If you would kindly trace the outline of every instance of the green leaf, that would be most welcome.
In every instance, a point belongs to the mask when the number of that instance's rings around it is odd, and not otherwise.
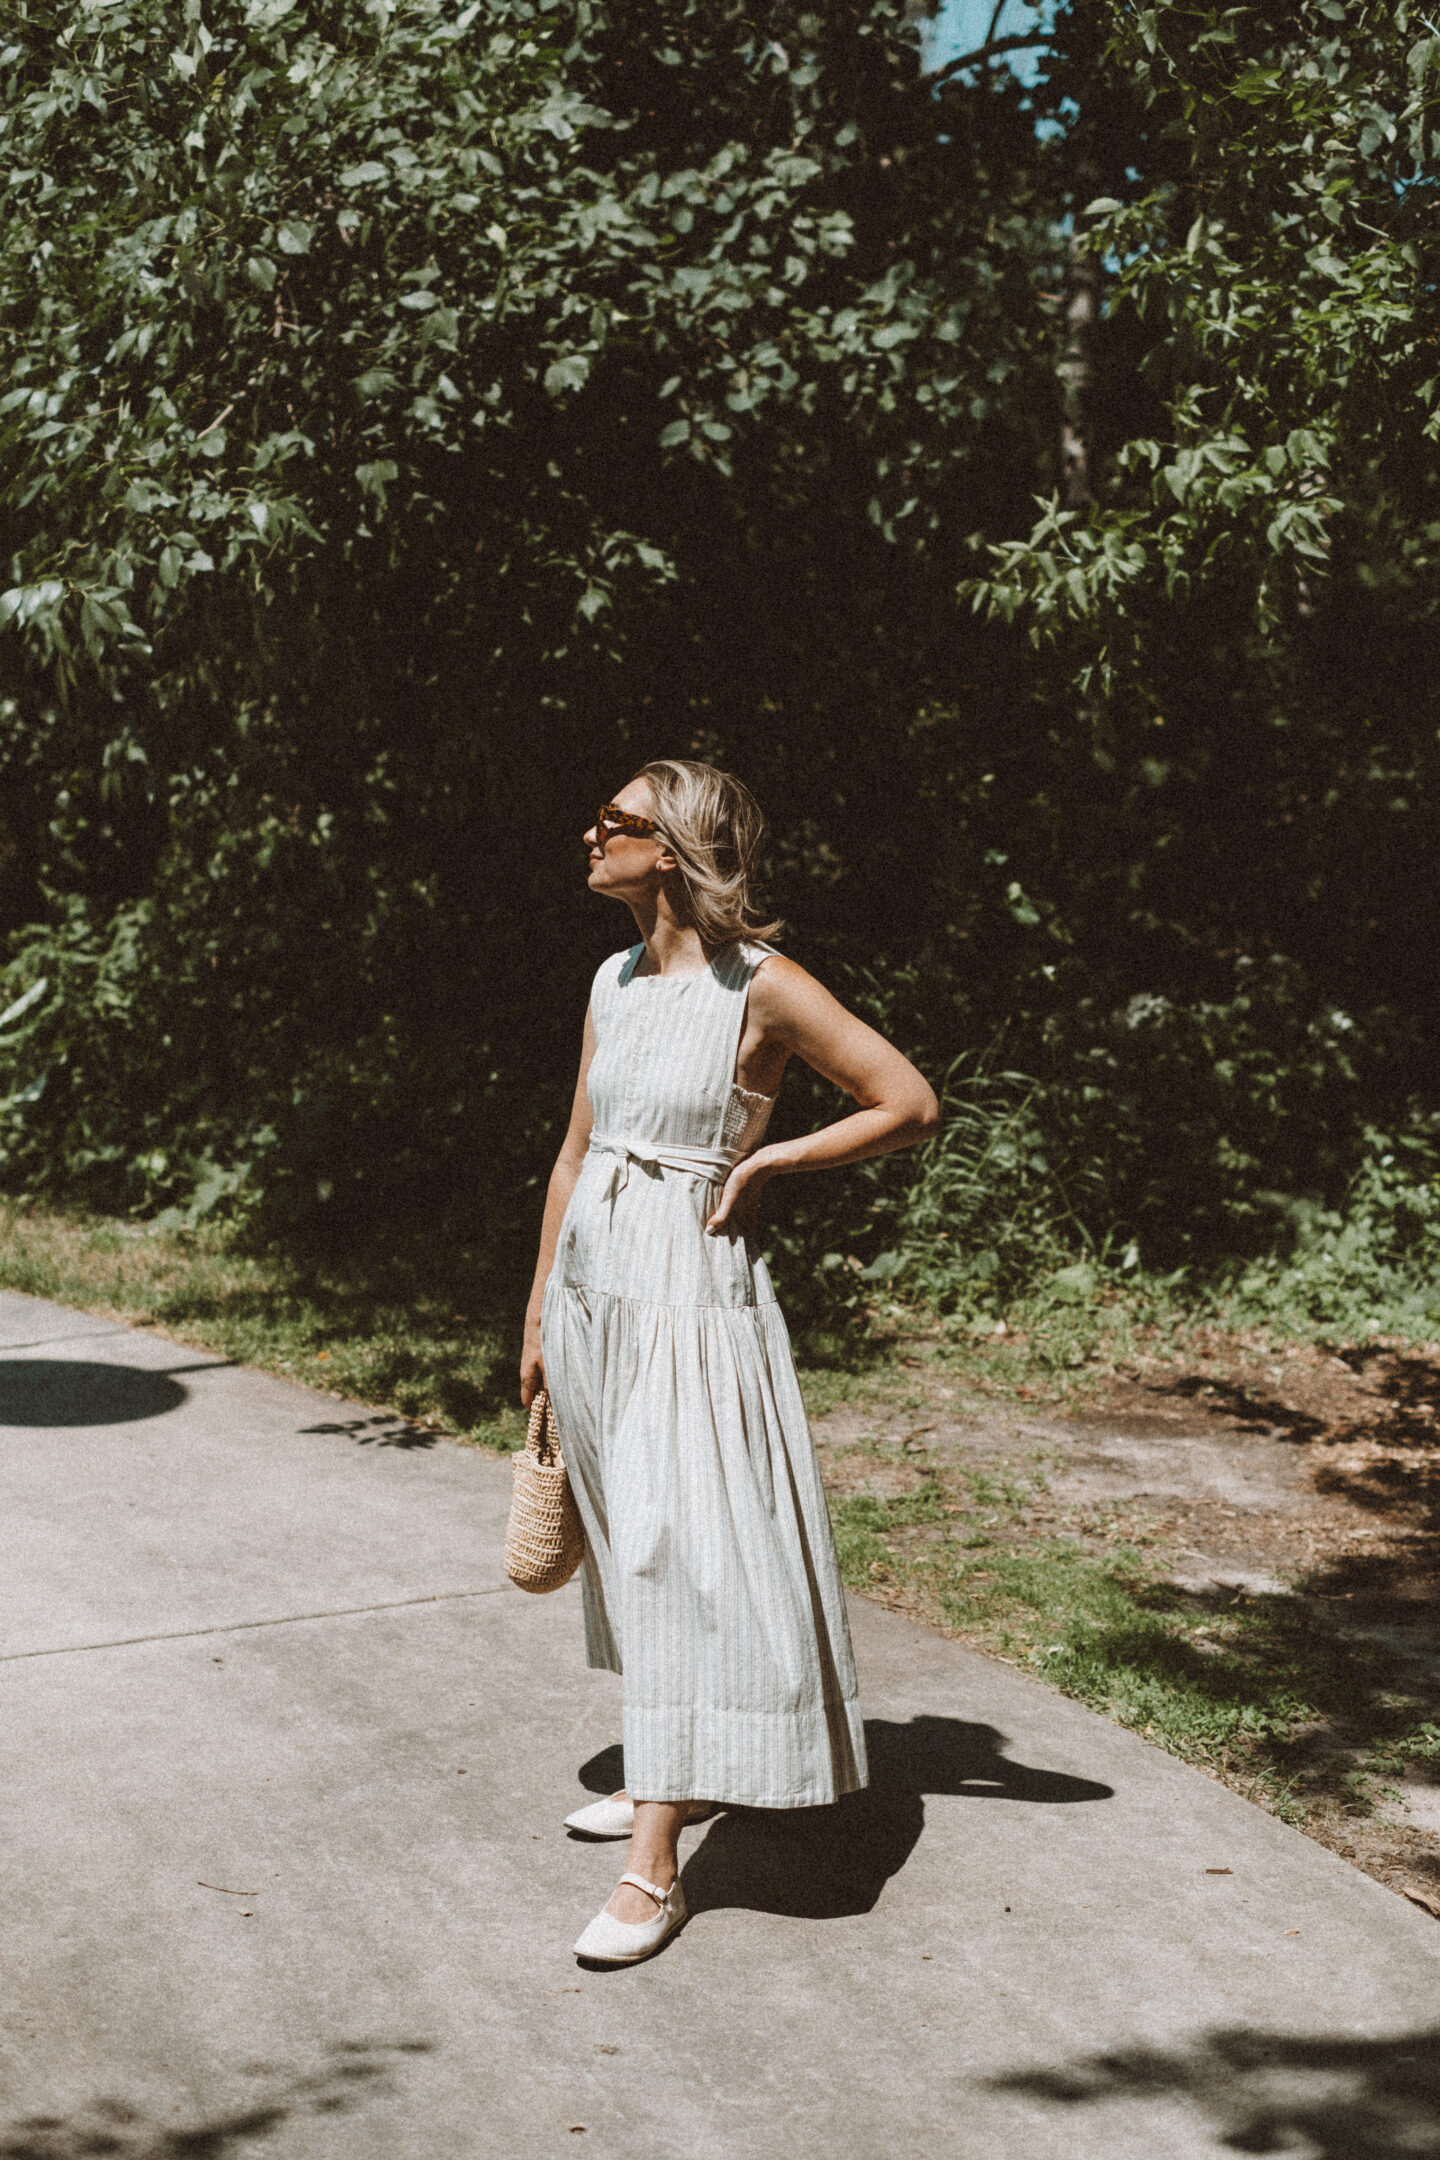
[[[544,388],[552,398],[567,390],[577,390],[583,387],[590,373],[590,357],[583,353],[574,353],[553,361],[544,373]]]
[[[1018,881],[1011,881],[1007,887],[1006,900],[1009,911],[1016,922],[1027,928],[1036,926],[1042,919],[1039,911],[1026,895]]]
[[[0,595],[0,626],[11,620],[23,624],[44,615],[57,606],[64,596],[65,588],[61,580],[47,579],[31,585],[14,587]]]
[[[385,180],[388,176],[388,169],[384,164],[374,160],[368,160],[343,170],[339,176],[339,184],[346,188],[352,188]]]
[[[458,335],[459,319],[457,311],[450,307],[440,306],[426,317],[421,327],[421,343],[425,346],[438,344],[444,349],[455,350]]]
[[[355,476],[363,492],[374,496],[383,503],[386,499],[386,487],[398,477],[399,467],[393,459],[381,459],[358,465],[355,469]]]

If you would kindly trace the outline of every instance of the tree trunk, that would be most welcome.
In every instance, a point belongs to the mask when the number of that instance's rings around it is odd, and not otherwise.
[[[1099,193],[1098,170],[1091,154],[1082,152],[1076,164],[1075,224],[1070,237],[1064,294],[1065,350],[1058,372],[1063,386],[1061,437],[1061,494],[1066,507],[1084,510],[1094,502],[1086,421],[1094,367],[1094,348],[1100,308],[1101,264],[1095,251],[1083,242],[1079,222],[1081,209]]]

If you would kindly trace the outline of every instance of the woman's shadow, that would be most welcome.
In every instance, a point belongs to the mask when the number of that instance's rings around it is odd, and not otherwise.
[[[887,1881],[903,1867],[923,1832],[925,1794],[1046,1804],[1098,1801],[1113,1797],[1113,1787],[1094,1781],[1017,1764],[1003,1756],[1004,1736],[991,1727],[938,1716],[918,1716],[907,1724],[867,1719],[865,1728],[871,1780],[869,1787],[830,1806],[790,1810],[726,1808],[681,1871],[690,1913],[735,1906],[799,1918],[834,1918],[871,1911]],[[611,1792],[624,1783],[621,1750],[612,1746],[590,1760],[579,1773],[589,1790]]]

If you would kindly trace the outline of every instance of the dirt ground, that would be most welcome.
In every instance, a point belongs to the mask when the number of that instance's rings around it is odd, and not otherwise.
[[[1000,1471],[1039,1465],[1047,1487],[1011,1521],[1006,1539],[1066,1537],[1095,1552],[1122,1542],[1144,1548],[1175,1586],[1216,1599],[1287,1593],[1319,1607],[1348,1636],[1367,1637],[1400,1654],[1423,1692],[1440,1695],[1440,1345],[1402,1347],[1384,1340],[1340,1351],[1309,1345],[1275,1346],[1219,1334],[1196,1334],[1183,1358],[1139,1355],[1130,1366],[1089,1379],[1079,1398],[1045,1400],[1039,1388],[988,1398],[917,1350],[903,1396],[847,1404],[815,1422],[824,1468],[832,1490],[889,1496],[910,1489],[922,1464]],[[1440,1787],[1407,1773],[1366,1816],[1340,1813],[1307,1820],[1309,1834],[1440,1917]],[[904,1594],[879,1582],[873,1592],[885,1602],[905,1602]]]

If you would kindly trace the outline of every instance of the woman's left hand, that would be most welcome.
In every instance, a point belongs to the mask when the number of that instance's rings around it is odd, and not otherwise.
[[[718,1203],[706,1223],[707,1234],[737,1233],[747,1238],[757,1233],[760,1195],[780,1166],[766,1162],[761,1152],[736,1164],[729,1172]]]

